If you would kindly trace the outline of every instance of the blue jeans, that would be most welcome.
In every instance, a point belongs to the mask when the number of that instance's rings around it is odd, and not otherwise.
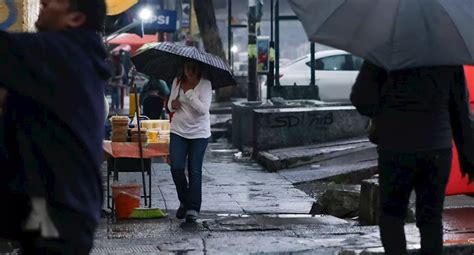
[[[179,201],[185,206],[186,210],[191,211],[199,212],[201,207],[202,195],[202,169],[205,153],[209,139],[187,139],[172,133],[170,139],[170,152],[171,170],[174,182],[177,190]],[[188,169],[188,179],[185,174],[186,162]]]

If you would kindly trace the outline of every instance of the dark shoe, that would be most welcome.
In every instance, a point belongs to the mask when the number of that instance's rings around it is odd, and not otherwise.
[[[179,219],[184,219],[186,216],[186,210],[185,208],[180,206],[177,211],[176,214],[176,218]]]
[[[186,223],[196,223],[197,219],[198,218],[194,215],[189,214],[187,215],[186,216]]]

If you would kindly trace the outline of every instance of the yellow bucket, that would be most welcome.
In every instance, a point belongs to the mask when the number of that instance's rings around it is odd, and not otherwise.
[[[135,93],[130,93],[129,96],[129,116],[135,116],[136,104],[136,100],[135,102],[136,98]],[[140,98],[138,94],[137,97],[138,95],[138,102],[140,102]]]

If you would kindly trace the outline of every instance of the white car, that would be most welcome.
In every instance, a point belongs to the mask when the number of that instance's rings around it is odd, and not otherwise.
[[[345,51],[337,50],[318,51],[315,55],[315,72],[316,84],[319,89],[320,100],[327,102],[349,102],[350,92],[364,60]],[[306,86],[310,84],[311,78],[311,54],[289,62],[280,68],[280,85],[285,86]]]

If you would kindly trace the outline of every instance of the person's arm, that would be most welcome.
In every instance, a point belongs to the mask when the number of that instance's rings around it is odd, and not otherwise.
[[[185,95],[189,100],[191,105],[194,109],[197,112],[202,115],[206,114],[209,112],[212,101],[212,86],[210,82],[206,80],[203,80],[198,92],[194,89],[191,89],[186,92]]]
[[[469,100],[469,92],[467,88],[464,73],[461,67],[457,67],[458,69],[454,71],[454,81],[451,87],[450,98],[450,117],[454,141],[458,150],[458,154],[461,170],[463,177],[467,175],[469,182],[474,182],[474,118]]]
[[[177,109],[173,109],[172,104],[173,101],[176,100],[179,92],[179,89],[177,85],[177,81],[176,77],[173,81],[171,90],[170,97],[168,103],[168,110],[171,112],[175,112],[176,110]]]
[[[380,89],[383,84],[387,78],[387,72],[381,68],[367,61],[364,61],[352,90],[350,97],[351,102],[362,115],[373,118],[377,113],[379,108],[380,96]]]

